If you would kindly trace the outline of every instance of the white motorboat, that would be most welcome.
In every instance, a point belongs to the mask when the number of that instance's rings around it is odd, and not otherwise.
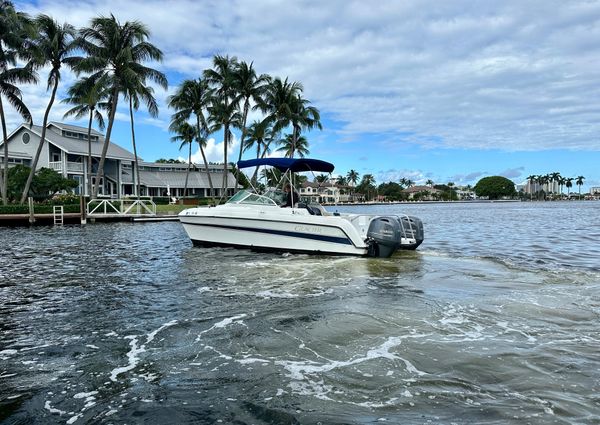
[[[291,208],[281,207],[281,192],[274,190],[259,194],[243,189],[223,204],[213,207],[201,207],[186,209],[179,214],[179,218],[186,232],[195,245],[206,246],[226,246],[285,252],[388,257],[398,249],[416,249],[423,240],[423,224],[417,217],[330,213],[318,204],[295,203]],[[333,172],[333,165],[323,161],[311,159],[265,158],[238,162],[238,168],[262,165],[273,166],[286,173],[305,171]]]

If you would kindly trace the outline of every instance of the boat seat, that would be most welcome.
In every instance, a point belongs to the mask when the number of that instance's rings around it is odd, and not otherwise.
[[[306,205],[306,209],[308,210],[311,215],[316,215],[321,216],[322,214],[322,213],[321,209],[316,206],[312,205],[308,204],[310,205]]]
[[[298,209],[299,208],[304,208],[308,211],[310,215],[322,215],[322,213],[320,209],[315,206],[310,205],[303,202],[301,202],[297,204]]]

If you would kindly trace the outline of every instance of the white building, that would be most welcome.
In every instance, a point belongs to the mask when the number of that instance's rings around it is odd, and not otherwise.
[[[55,122],[47,124],[46,139],[36,168],[50,168],[79,183],[73,192],[77,194],[89,195],[87,182],[90,178],[94,184],[104,142],[104,135],[93,129],[91,133],[92,170],[88,170],[88,155],[87,128]],[[110,141],[108,148],[99,188],[99,196],[118,198],[129,195],[134,195],[136,191],[134,165],[134,154]],[[147,163],[138,158],[140,171],[140,196],[182,196],[188,164]],[[41,139],[41,126],[22,124],[8,136],[9,166],[20,164],[30,166],[33,160]],[[188,179],[188,194],[201,197],[210,196],[209,181],[203,166],[193,166]],[[223,177],[223,165],[216,164],[208,166],[216,197],[220,195]],[[228,172],[227,179],[230,195],[236,183],[233,173]],[[3,145],[0,143],[0,164],[3,164]]]
[[[350,202],[352,197],[350,193],[351,192],[351,188],[344,186],[340,186],[331,182],[325,182],[320,184],[315,182],[304,182],[300,188],[299,193],[301,197],[310,201],[310,202],[325,203],[333,204]]]
[[[521,184],[515,185],[517,193],[521,190],[527,194],[535,194],[543,190],[546,194],[553,193],[560,193],[560,186],[558,181],[550,181],[544,184],[541,184],[535,181],[533,182],[527,180]]]

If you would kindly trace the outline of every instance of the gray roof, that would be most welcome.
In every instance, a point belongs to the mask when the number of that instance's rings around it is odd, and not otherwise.
[[[139,166],[158,168],[164,168],[179,169],[187,171],[188,166],[188,162],[180,163],[168,163],[148,162],[140,161]],[[209,169],[222,170],[223,168],[223,164],[212,164],[208,164]],[[204,170],[205,168],[203,163],[192,163],[192,167]]]
[[[403,190],[403,192],[408,193],[415,193],[419,192],[426,191],[433,193],[441,192],[439,189],[433,188],[429,186],[412,186],[408,188]]]
[[[9,157],[24,159],[32,159],[32,155],[28,153],[18,152],[14,151],[10,151],[9,153]],[[4,158],[4,151],[0,149],[0,158]],[[0,147],[2,147],[2,144],[0,144]]]
[[[88,151],[88,145],[87,140],[83,140],[65,137],[52,130],[48,130],[46,133],[46,140],[70,154],[87,155]],[[106,156],[108,158],[134,161],[134,155],[130,152],[110,141]],[[100,157],[103,147],[104,137],[100,137],[98,141],[92,141],[91,145],[93,157],[94,156]],[[33,125],[30,130],[41,137],[42,126]],[[74,131],[81,132],[82,127],[68,126],[78,129]],[[28,129],[29,129],[29,125],[23,125]]]
[[[168,186],[172,188],[185,188],[186,171],[172,171],[168,172],[162,171],[154,171],[140,170],[140,180],[141,184],[147,187],[158,187],[165,188]],[[201,171],[189,172],[188,188],[210,188],[207,174]],[[220,188],[222,184],[223,173],[211,173],[212,182],[214,188]],[[131,174],[125,172],[122,176],[122,182],[128,184],[132,184]],[[235,187],[236,181],[232,173],[228,173],[228,187]]]
[[[87,127],[84,127],[73,125],[68,124],[52,121],[47,124],[51,124],[61,129],[62,130],[66,130],[81,133],[83,133],[87,135],[88,129]],[[96,136],[103,137],[104,137],[104,135],[96,130],[92,128],[91,130],[91,134]]]

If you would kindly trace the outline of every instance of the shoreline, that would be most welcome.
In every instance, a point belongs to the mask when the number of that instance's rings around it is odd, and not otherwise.
[[[546,200],[468,200],[446,201],[401,201],[379,202],[367,202],[345,203],[322,203],[323,206],[366,206],[375,205],[379,206],[384,205],[397,205],[426,204],[426,205],[433,204],[469,204],[492,203],[544,203],[567,202],[581,202],[598,201],[597,199],[591,200],[586,200],[582,199],[580,200],[574,199],[576,200],[558,200],[554,201]]]

